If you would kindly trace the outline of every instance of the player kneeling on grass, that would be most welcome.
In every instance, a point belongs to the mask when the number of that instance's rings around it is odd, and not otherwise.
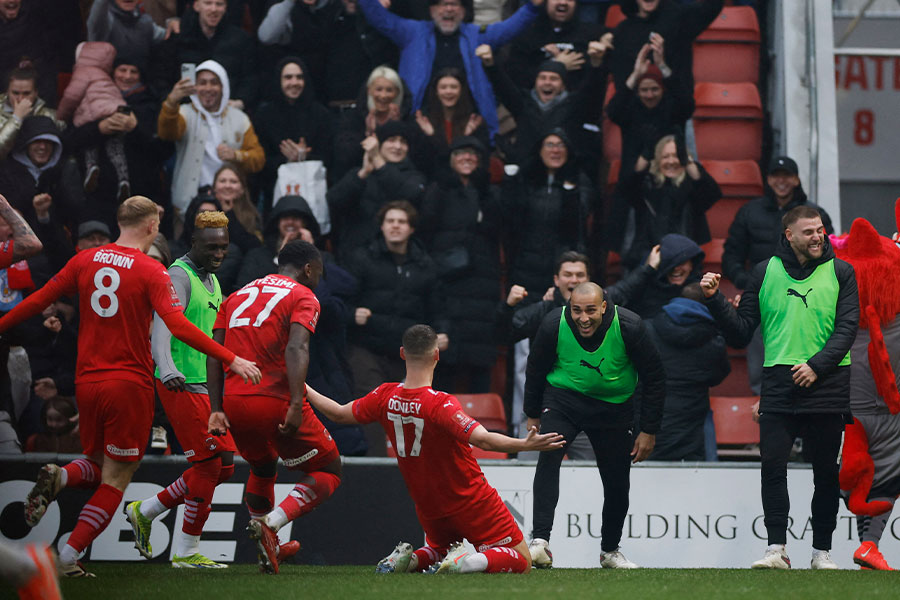
[[[419,572],[439,563],[437,573],[500,572],[525,573],[531,568],[531,558],[522,534],[513,517],[494,488],[488,484],[472,454],[470,444],[483,449],[504,452],[540,451],[563,448],[562,436],[554,433],[538,434],[536,429],[530,430],[526,439],[518,439],[488,431],[464,411],[455,396],[431,389],[435,366],[439,359],[436,332],[426,325],[414,325],[404,332],[400,354],[406,363],[405,383],[386,383],[351,404],[341,405],[308,387],[308,400],[324,415],[335,422],[349,424],[380,422],[396,451],[399,467],[415,505],[419,520],[426,534],[426,545],[414,551],[410,544],[402,543],[378,565],[376,572]],[[475,546],[477,553],[468,553],[461,542],[465,538]]]

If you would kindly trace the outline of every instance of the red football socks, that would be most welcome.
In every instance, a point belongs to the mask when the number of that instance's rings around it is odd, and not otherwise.
[[[293,489],[279,506],[285,513],[289,522],[311,511],[329,497],[340,484],[340,478],[335,474],[324,472],[313,472],[307,474]]]
[[[214,459],[195,463],[182,476],[187,488],[184,497],[185,508],[184,512],[183,531],[189,535],[201,535],[205,523],[210,511],[210,505],[215,488],[220,475],[221,463],[219,457]]]
[[[274,487],[277,476],[267,477],[259,477],[251,472],[247,480],[245,501],[247,505],[251,518],[264,516],[271,511],[274,505]]]
[[[484,572],[489,573],[525,573],[529,568],[528,561],[517,550],[507,547],[493,547],[482,552],[487,559],[488,565]]]
[[[187,486],[183,475],[162,491],[157,494],[157,498],[163,506],[167,509],[173,508],[184,501],[184,495],[187,489]]]
[[[107,484],[101,484],[80,513],[77,523],[67,542],[67,544],[78,552],[83,551],[107,526],[122,500],[123,492]]]
[[[429,546],[423,546],[415,551],[414,554],[417,558],[418,562],[416,568],[419,571],[426,570],[434,564],[440,562],[446,554],[449,548],[448,547],[440,548],[433,548]]]
[[[99,486],[101,479],[101,471],[99,466],[94,462],[87,459],[76,459],[62,468],[66,471],[67,480],[65,487],[84,489],[95,489]]]

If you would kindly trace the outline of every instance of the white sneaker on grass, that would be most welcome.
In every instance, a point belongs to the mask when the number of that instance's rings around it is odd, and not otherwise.
[[[778,549],[768,548],[763,558],[756,561],[751,564],[751,568],[756,569],[791,569],[791,562],[786,552],[782,549]]]
[[[641,568],[637,564],[627,559],[620,550],[618,547],[615,551],[602,553],[600,559],[600,564],[603,568],[626,569],[636,569]]]
[[[814,549],[813,552],[810,568],[814,570],[839,570],[840,568],[833,560],[830,556],[830,552]]]
[[[540,538],[534,538],[529,545],[529,552],[531,556],[532,564],[533,568],[551,568],[553,563],[552,554],[550,550],[548,541]]]

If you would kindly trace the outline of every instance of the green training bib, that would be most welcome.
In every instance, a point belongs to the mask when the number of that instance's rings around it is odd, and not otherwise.
[[[637,372],[626,352],[616,307],[612,306],[614,313],[613,320],[600,346],[595,351],[590,352],[582,348],[571,329],[566,322],[565,314],[561,315],[557,347],[557,359],[552,370],[547,377],[547,382],[555,387],[574,391],[607,402],[617,404],[627,401],[633,395],[638,379]]]
[[[795,280],[786,271],[780,257],[773,257],[768,263],[759,295],[762,334],[765,348],[764,367],[803,364],[823,348],[833,332],[839,288],[833,259],[819,265],[807,279]],[[838,364],[844,366],[850,364],[850,352]]]

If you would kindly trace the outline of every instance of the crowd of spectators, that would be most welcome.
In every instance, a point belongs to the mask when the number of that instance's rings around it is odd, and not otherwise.
[[[15,280],[24,294],[46,282],[76,251],[116,239],[115,208],[128,195],[145,195],[160,205],[164,237],[153,251],[166,263],[189,249],[194,217],[203,210],[224,210],[229,218],[230,250],[218,275],[224,294],[277,270],[277,252],[288,240],[306,239],[326,251],[325,277],[317,290],[323,312],[311,349],[310,379],[319,390],[346,403],[384,381],[404,376],[398,352],[402,330],[420,321],[436,328],[442,352],[436,386],[450,392],[486,392],[496,389],[495,366],[505,347],[534,333],[513,327],[513,316],[541,303],[562,304],[571,288],[560,288],[560,265],[582,262],[588,279],[592,262],[600,284],[608,251],[621,254],[628,275],[611,293],[615,300],[652,322],[660,345],[697,337],[699,361],[712,365],[717,332],[685,289],[699,278],[703,244],[711,239],[705,213],[722,194],[685,142],[685,125],[694,110],[691,42],[719,14],[724,0],[620,0],[625,20],[611,31],[602,24],[610,2],[577,0],[117,0],[0,0],[0,191],[31,225],[45,250],[27,261],[30,281]],[[30,360],[31,378],[25,403],[5,389],[0,400],[28,450],[68,451],[77,440],[72,378],[78,306],[61,300],[17,335]],[[622,128],[623,173],[613,194],[603,193],[603,107],[609,101],[608,116]],[[335,435],[346,454],[383,453],[385,445],[353,428]],[[750,260],[768,252],[767,240],[748,257],[733,257],[736,283]],[[15,306],[14,277],[3,272],[3,311]],[[722,377],[709,372],[696,394]],[[325,173],[322,189],[311,185],[312,173]]]

